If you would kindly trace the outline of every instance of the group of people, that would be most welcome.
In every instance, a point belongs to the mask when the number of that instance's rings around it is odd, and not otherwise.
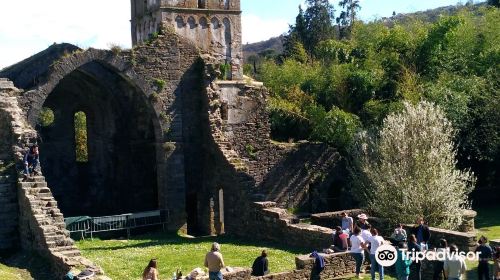
[[[330,248],[335,252],[350,252],[356,263],[356,277],[360,278],[361,268],[365,258],[365,252],[367,253],[370,260],[371,267],[370,272],[372,280],[375,280],[377,271],[379,274],[380,280],[384,280],[384,267],[378,264],[375,257],[375,253],[379,247],[386,242],[379,234],[378,231],[369,224],[367,214],[362,214],[358,215],[358,222],[355,226],[353,218],[343,211],[341,226],[334,227],[334,233],[333,244]],[[398,280],[408,280],[411,274],[415,273],[414,279],[422,280],[421,271],[421,262],[414,262],[409,258],[403,258],[403,253],[407,251],[416,253],[428,250],[431,233],[423,218],[419,217],[409,236],[401,224],[397,225],[389,239],[390,242],[398,249],[395,267]],[[433,261],[433,280],[443,279],[456,280],[461,279],[467,268],[464,259],[459,256],[458,247],[454,244],[449,245],[445,239],[440,239],[436,252],[450,253],[448,258]],[[481,252],[478,267],[478,280],[490,279],[489,263],[492,259],[494,263],[493,279],[500,280],[500,248],[492,249],[487,243],[486,237],[481,237],[476,252]]]
[[[211,247],[211,250],[206,254],[204,262],[204,266],[208,268],[210,280],[223,280],[222,270],[225,266],[224,262],[223,257],[220,251],[220,244],[214,242]],[[263,250],[260,256],[255,259],[252,266],[252,276],[263,276],[269,273],[268,263],[267,256],[267,251]],[[157,267],[157,259],[152,259],[144,270],[142,276],[143,280],[159,280],[159,275]],[[182,279],[182,274],[178,272],[174,275],[174,279]]]

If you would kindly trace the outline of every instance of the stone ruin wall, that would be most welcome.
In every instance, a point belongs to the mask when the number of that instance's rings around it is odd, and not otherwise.
[[[79,250],[75,247],[66,230],[62,213],[58,209],[57,204],[42,176],[36,177],[27,182],[16,182],[17,178],[16,170],[11,170],[10,174],[2,177],[0,199],[8,199],[9,201],[1,211],[0,220],[0,250],[15,250],[19,247],[28,252],[32,251],[50,260],[52,273],[57,277],[61,277],[69,271],[79,273],[80,269],[88,269],[96,273],[95,279],[106,279],[101,268],[81,256]],[[7,134],[0,146],[2,150],[1,158],[7,158],[16,165],[13,169],[21,169],[23,153],[37,138],[37,132],[26,123],[26,116],[18,104],[18,98],[23,92],[15,88],[12,82],[5,79],[0,79],[0,124],[3,134]]]

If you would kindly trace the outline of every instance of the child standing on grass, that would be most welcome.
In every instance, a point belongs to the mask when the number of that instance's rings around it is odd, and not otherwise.
[[[398,254],[396,263],[395,264],[396,269],[397,277],[398,280],[408,280],[409,278],[410,270],[410,266],[412,262],[411,259],[403,258],[403,251],[406,251],[408,247],[406,242],[400,242],[398,246],[399,249],[397,253]]]

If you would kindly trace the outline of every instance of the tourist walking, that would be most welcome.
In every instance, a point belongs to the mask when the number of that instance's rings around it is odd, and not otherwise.
[[[443,279],[444,273],[444,262],[446,259],[446,255],[449,251],[448,245],[446,239],[441,239],[440,238],[438,247],[436,251],[436,258],[433,262],[434,265],[433,280],[439,280]]]
[[[269,273],[268,264],[267,254],[266,250],[263,250],[260,256],[255,259],[252,266],[252,275],[255,276],[263,276]]]
[[[208,267],[209,273],[209,280],[222,280],[223,278],[223,274],[222,276],[221,270],[225,265],[224,263],[222,254],[220,252],[220,245],[216,242],[214,242],[211,247],[211,251],[206,254],[205,261],[204,263],[205,267]]]
[[[365,241],[362,237],[361,234],[361,230],[359,227],[355,227],[353,231],[353,235],[350,238],[351,245],[351,249],[350,251],[352,256],[355,260],[356,268],[356,277],[360,278],[361,267],[363,263],[364,259],[364,249],[366,248]]]
[[[347,212],[342,212],[341,214],[342,218],[341,223],[341,230],[348,234],[348,235],[352,234],[353,230],[354,223],[353,222],[353,218],[348,215]]]
[[[489,280],[490,278],[489,267],[489,262],[492,258],[492,253],[493,253],[491,248],[488,244],[488,240],[485,236],[481,236],[478,242],[479,246],[477,247],[475,251],[476,253],[480,253],[479,255],[478,270],[477,268],[478,276],[478,280],[482,280],[484,279]]]
[[[406,231],[403,227],[401,223],[397,224],[395,229],[390,237],[390,240],[393,245],[396,246],[401,242],[406,242],[407,240],[407,235]]]
[[[493,279],[496,280],[500,280],[500,246],[498,247],[496,247],[495,250],[493,257],[494,264],[493,273]]]
[[[157,260],[155,259],[151,259],[149,262],[148,266],[144,269],[142,276],[142,279],[145,280],[159,280],[159,275],[157,267]]]
[[[409,279],[410,271],[410,266],[412,262],[410,258],[403,258],[404,251],[405,253],[407,249],[408,248],[406,242],[402,242],[398,244],[398,249],[399,247],[397,254],[398,254],[397,259],[395,264],[397,277],[398,280],[407,280]]]
[[[314,265],[311,271],[310,280],[320,280],[321,278],[321,272],[324,270],[325,266],[325,261],[323,257],[316,251],[315,251],[309,256],[312,257],[315,259]]]
[[[430,239],[431,235],[429,228],[425,223],[423,217],[419,217],[416,222],[416,224],[413,228],[411,233],[416,235],[417,241],[420,245],[422,250],[424,251],[428,249],[428,243]]]
[[[463,258],[459,256],[458,251],[458,249],[456,245],[452,244],[449,249],[450,253],[450,255],[444,262],[444,271],[445,279],[452,280],[458,280],[462,279],[462,275],[466,272],[466,266],[465,262]]]
[[[345,252],[348,250],[349,240],[348,242],[349,237],[347,233],[342,230],[338,225],[336,228],[335,226],[335,232],[333,238],[333,246],[330,248],[335,252]]]
[[[378,234],[378,230],[372,227],[371,231],[371,235],[367,241],[370,245],[370,255],[369,255],[371,267],[370,269],[371,277],[372,280],[375,280],[376,272],[378,272],[380,280],[384,280],[384,268],[381,264],[380,266],[376,260],[375,254],[379,246],[383,245],[384,241],[383,237],[379,236]]]
[[[410,277],[412,279],[418,280],[421,280],[421,261],[416,261],[411,264],[410,271]],[[416,236],[412,233],[408,239],[408,251],[411,253],[415,252],[415,256],[418,252],[422,251],[420,246],[417,241]],[[413,277],[411,277],[412,275],[416,275]]]

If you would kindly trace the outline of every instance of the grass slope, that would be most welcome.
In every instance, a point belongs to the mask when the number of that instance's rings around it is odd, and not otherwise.
[[[30,274],[27,270],[15,268],[13,267],[9,267],[5,265],[0,263],[0,279],[5,280],[29,280],[33,279]]]

